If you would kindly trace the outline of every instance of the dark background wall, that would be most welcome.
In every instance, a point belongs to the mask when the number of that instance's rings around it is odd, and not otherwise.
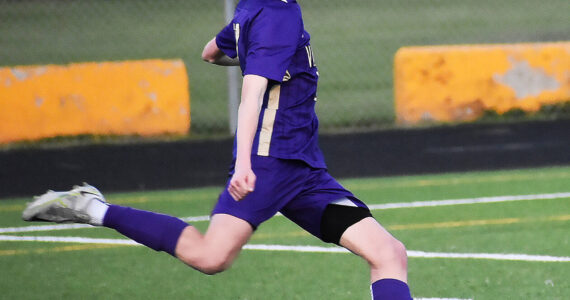
[[[570,164],[570,119],[560,121],[465,125],[424,129],[399,129],[360,133],[322,135],[320,140],[331,174],[340,178],[370,176],[386,176],[476,170],[486,170]],[[106,191],[120,191],[193,187],[224,184],[231,155],[232,140],[227,138],[218,140],[128,144],[124,145],[102,145],[80,146],[56,149],[26,149],[0,152],[0,197],[17,196],[29,196],[42,193],[47,189],[66,190],[73,185],[85,181],[95,185]]]

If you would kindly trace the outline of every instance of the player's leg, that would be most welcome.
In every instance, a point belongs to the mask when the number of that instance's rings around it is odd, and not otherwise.
[[[303,193],[287,204],[281,211],[284,215],[315,236],[326,242],[341,245],[365,259],[370,266],[370,272],[374,299],[407,300],[411,298],[407,284],[406,253],[404,246],[375,221],[366,205],[357,199],[324,170],[312,170]]]
[[[385,299],[398,300],[403,299],[407,300],[411,299],[409,288],[407,284],[407,256],[405,246],[384,229],[372,216],[367,207],[355,199],[351,200],[347,198],[327,205],[322,215],[321,222],[321,239],[326,242],[334,243],[342,246],[366,260],[370,268],[371,292],[375,300]],[[355,205],[357,202],[360,206]]]
[[[339,244],[366,260],[370,268],[371,288],[374,299],[411,299],[410,293],[407,284],[407,256],[405,246],[389,233],[372,217],[367,217],[350,226],[345,230],[340,239]]]
[[[223,214],[214,215],[205,234],[177,218],[171,216],[119,206],[111,206],[104,219],[103,226],[111,228],[132,239],[157,251],[164,251],[179,259],[186,264],[206,274],[212,275],[226,270],[237,256],[242,247],[253,233],[252,225],[245,221],[234,216]]]
[[[258,177],[255,191],[239,202],[232,199],[226,188],[223,190],[213,211],[214,216],[208,229],[204,235],[178,218],[133,208],[107,204],[103,196],[96,188],[89,186],[75,187],[69,192],[49,192],[27,206],[22,217],[28,221],[40,220],[58,222],[69,222],[88,223],[93,225],[109,227],[130,238],[157,251],[163,251],[179,258],[192,267],[209,274],[220,272],[230,265],[257,226],[272,216],[302,189],[303,179],[307,172],[302,163],[266,157],[257,157],[252,160],[252,166]]]
[[[225,270],[229,267],[238,255],[243,246],[247,243],[253,232],[253,228],[248,222],[233,216],[225,214],[215,214],[212,218],[206,232],[203,236],[196,228],[189,226],[184,229],[178,241],[175,251],[175,256],[188,265],[206,274],[212,275]]]
[[[132,208],[108,204],[101,193],[95,187],[84,185],[65,192],[49,192],[39,197],[27,206],[22,216],[25,221],[42,221],[86,223],[97,226],[103,226],[117,230],[121,234],[157,251],[164,251],[178,258],[187,264],[207,274],[212,274],[222,271],[228,267],[252,234],[253,230],[252,225],[245,221],[229,215],[214,215],[206,234],[202,235],[198,230],[179,219],[171,216]]]

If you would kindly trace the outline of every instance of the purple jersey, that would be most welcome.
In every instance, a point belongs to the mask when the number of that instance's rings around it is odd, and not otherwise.
[[[262,76],[270,80],[264,98],[257,131],[252,148],[252,155],[267,156],[285,159],[301,160],[314,168],[326,168],[321,150],[318,146],[318,121],[315,111],[318,71],[314,63],[313,54],[310,44],[310,36],[304,29],[300,7],[295,0],[241,0],[236,8],[234,19],[216,37],[216,44],[226,55],[233,58],[238,57],[243,76],[249,74]]]

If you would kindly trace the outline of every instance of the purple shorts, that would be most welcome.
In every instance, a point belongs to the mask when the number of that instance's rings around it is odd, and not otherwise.
[[[352,195],[349,191],[344,188],[324,169],[316,169],[309,166],[304,162],[296,160],[287,160],[270,157],[252,156],[252,168],[256,176],[255,190],[240,201],[235,201],[227,191],[227,184],[211,214],[226,214],[234,216],[249,222],[254,229],[274,215],[279,212],[315,236],[321,239],[321,218],[326,206],[332,202],[346,198],[362,208],[367,206]]]

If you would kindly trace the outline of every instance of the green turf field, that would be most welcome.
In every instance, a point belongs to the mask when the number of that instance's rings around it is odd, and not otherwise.
[[[343,184],[371,206],[375,217],[408,247],[409,254],[409,281],[415,298],[497,299],[567,299],[570,292],[570,166],[524,170],[342,180]],[[273,245],[290,246],[290,250],[276,251],[245,249],[229,271],[215,276],[202,275],[165,254],[139,247],[102,243],[95,244],[27,241],[6,241],[7,237],[74,237],[106,239],[124,241],[122,237],[108,229],[85,228],[58,230],[25,231],[8,233],[6,229],[47,223],[27,223],[19,220],[26,199],[6,199],[0,202],[0,299],[87,299],[114,298],[143,299],[369,299],[367,267],[358,257],[345,253],[296,252],[306,250],[305,246],[330,247],[305,233],[283,217],[277,216],[261,226],[251,240],[249,247],[257,245]],[[214,203],[219,187],[199,189],[107,194],[109,202],[186,217],[206,216]],[[473,202],[490,199],[498,202],[444,205],[405,207],[412,202],[452,199]],[[495,258],[473,258],[478,254],[502,254]],[[525,254],[520,260],[511,260],[504,254]],[[192,222],[200,229],[206,229],[207,221]],[[514,200],[521,195],[533,195],[534,200]],[[399,208],[386,208],[383,204],[398,203]],[[450,253],[467,255],[462,258],[449,258]],[[425,252],[443,257],[427,258]]]

